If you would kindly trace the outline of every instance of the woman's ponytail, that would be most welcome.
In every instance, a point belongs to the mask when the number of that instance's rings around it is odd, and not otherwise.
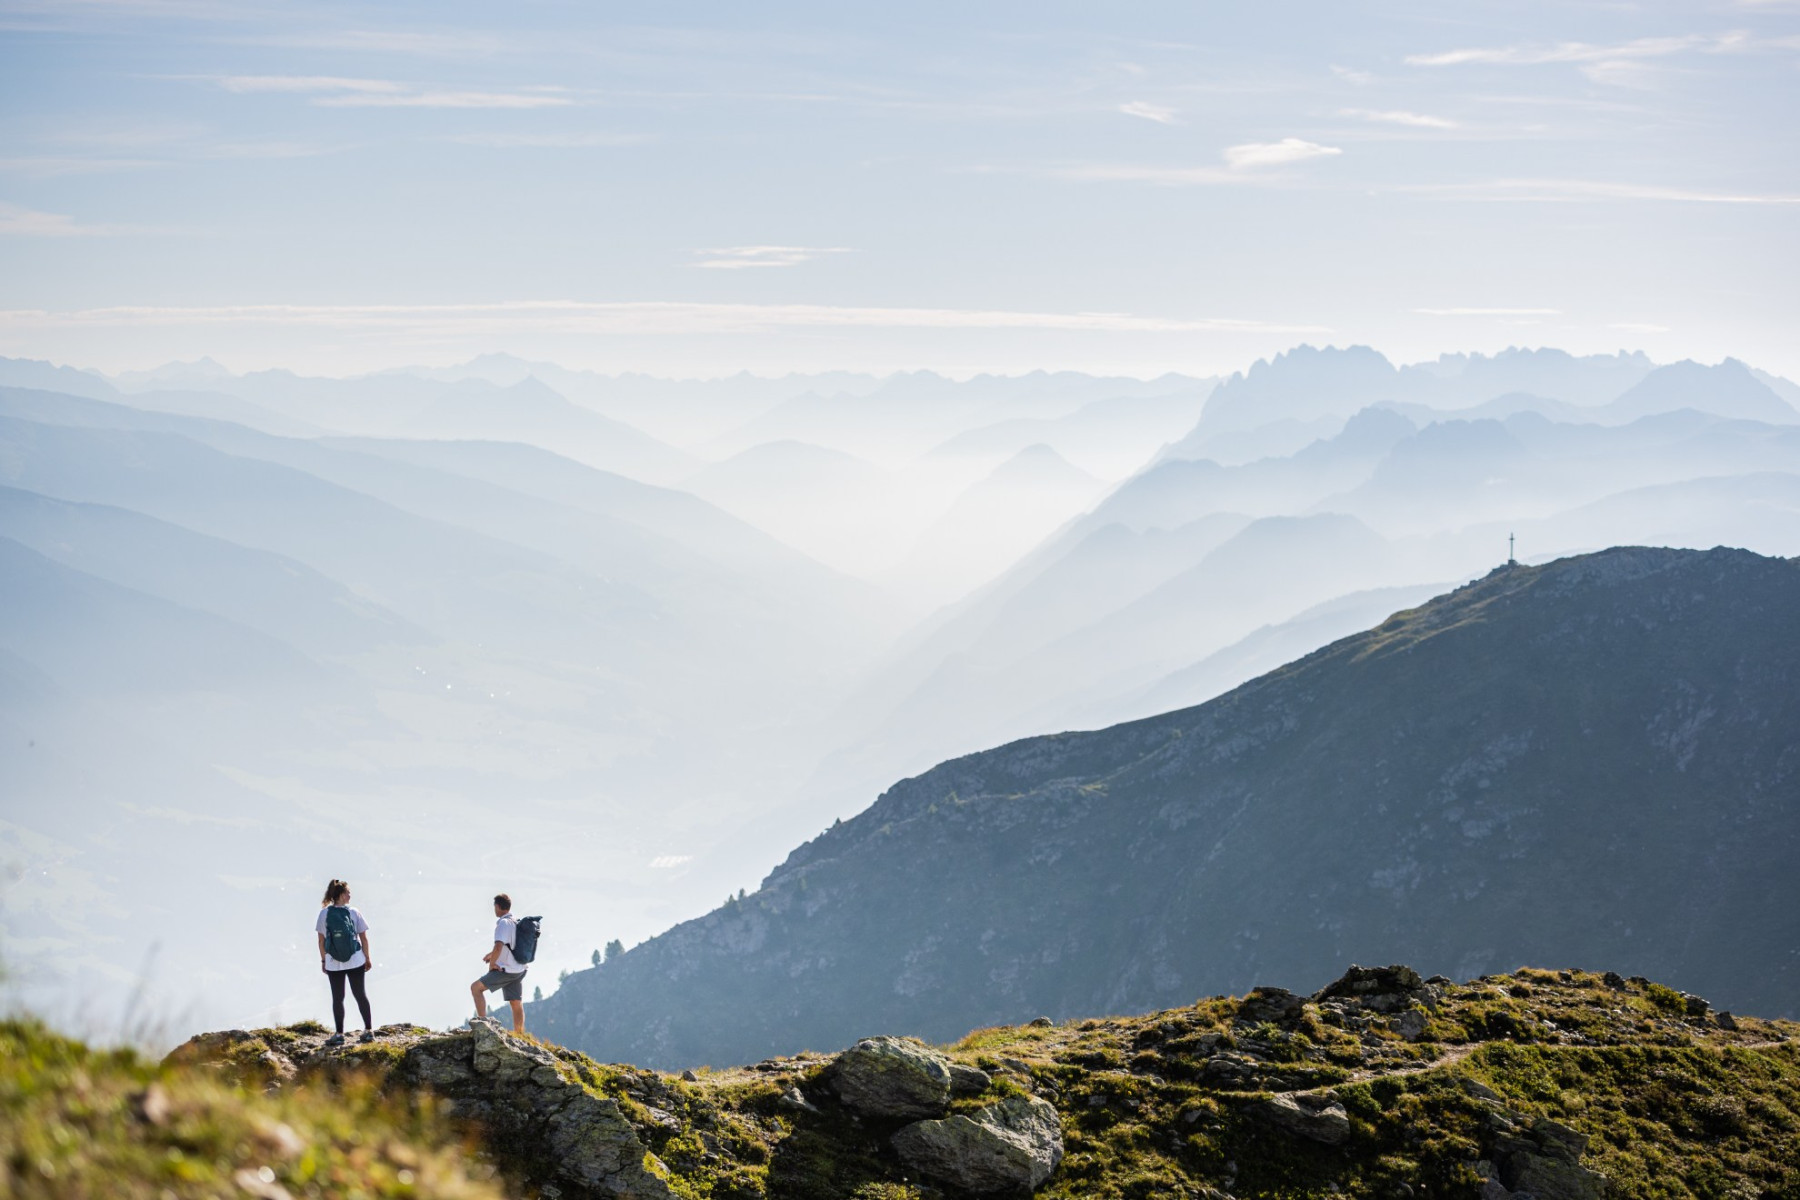
[[[349,890],[349,884],[343,880],[333,878],[327,885],[322,902],[322,906],[328,906],[336,902],[339,897]]]

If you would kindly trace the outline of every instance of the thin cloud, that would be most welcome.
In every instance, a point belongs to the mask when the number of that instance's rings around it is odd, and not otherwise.
[[[137,170],[164,165],[163,160],[140,158],[118,158],[63,156],[29,156],[0,159],[0,172],[16,174],[40,178]]]
[[[1167,167],[1126,164],[1083,164],[1050,169],[1044,173],[1053,178],[1082,182],[1135,182],[1174,186],[1221,184],[1241,184],[1249,181],[1251,176],[1217,167]]]
[[[640,145],[655,140],[655,135],[636,133],[476,133],[450,136],[443,140],[462,144],[498,148],[596,148]]]
[[[333,76],[226,76],[216,82],[228,91],[241,94],[269,93],[310,95],[309,103],[321,107],[380,107],[478,109],[528,109],[569,106],[574,100],[555,89],[539,88],[508,91],[478,90],[453,90],[406,83],[394,80]]]
[[[1400,110],[1375,110],[1356,108],[1340,109],[1338,115],[1372,122],[1433,129],[1452,129],[1458,127],[1458,123],[1450,119]]]
[[[1756,48],[1760,43],[1740,31],[1721,35],[1693,34],[1669,37],[1650,37],[1612,44],[1573,42],[1466,48],[1443,52],[1407,56],[1404,61],[1413,66],[1439,67],[1472,64],[1506,65],[1577,64],[1660,58],[1692,52],[1725,53]]]
[[[1124,114],[1153,122],[1170,125],[1179,124],[1177,110],[1167,107],[1140,101],[1134,101],[1119,106],[1118,111]]]
[[[1561,315],[1561,310],[1550,308],[1465,307],[1453,307],[1451,308],[1415,308],[1409,311],[1415,314],[1437,316],[1465,317],[1528,317]]]
[[[1352,69],[1338,65],[1332,65],[1330,69],[1335,76],[1348,82],[1360,86],[1365,86],[1375,81],[1375,76],[1370,72]]]
[[[68,237],[93,237],[116,236],[145,231],[127,226],[92,224],[82,224],[74,216],[38,211],[0,201],[0,236],[63,238]]]
[[[1003,310],[654,302],[521,301],[480,304],[434,305],[258,305],[190,307],[122,306],[68,311],[22,310],[0,311],[0,329],[34,330],[80,328],[285,325],[335,329],[381,337],[404,335],[463,336],[521,331],[627,336],[756,333],[793,328],[1013,329],[1086,332],[1331,334],[1331,327],[1227,317],[1174,317],[1092,312],[1068,313]]]
[[[470,91],[426,91],[414,93],[391,94],[375,93],[354,93],[321,97],[310,102],[319,107],[380,107],[470,109],[529,109],[570,106],[574,101],[567,96],[544,93],[513,93]]]
[[[1233,169],[1242,170],[1285,165],[1320,157],[1335,156],[1343,153],[1340,148],[1327,146],[1291,137],[1272,143],[1247,143],[1227,148],[1224,152],[1225,161]]]
[[[648,867],[652,869],[672,869],[683,865],[693,860],[693,855],[661,855],[655,857],[648,862]]]
[[[1663,333],[1669,331],[1669,327],[1655,324],[1628,322],[1616,322],[1608,324],[1607,328],[1612,330],[1630,333],[1644,334]]]
[[[236,93],[289,93],[354,92],[395,94],[405,91],[407,85],[391,80],[332,76],[246,75],[221,77],[216,82],[226,90]]]
[[[1054,168],[1043,173],[1055,178],[1086,182],[1134,182],[1173,186],[1236,185],[1279,182],[1282,176],[1266,169],[1342,154],[1342,149],[1290,137],[1271,143],[1247,143],[1226,148],[1222,153],[1226,166],[1174,167],[1132,164],[1083,164]]]
[[[790,267],[807,262],[821,255],[849,253],[851,249],[844,247],[810,247],[767,245],[756,245],[705,249],[693,251],[696,255],[707,256],[687,265],[697,268],[729,270]]]
[[[1518,201],[1567,202],[1617,200],[1738,205],[1800,205],[1800,194],[1719,192],[1668,186],[1582,180],[1504,179],[1469,184],[1421,185],[1405,186],[1396,190],[1480,201]]]

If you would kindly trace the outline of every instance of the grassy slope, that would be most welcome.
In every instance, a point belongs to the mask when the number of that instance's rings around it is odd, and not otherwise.
[[[1610,1195],[1677,1200],[1800,1199],[1800,1024],[1742,1018],[1729,1030],[1713,1015],[1690,1015],[1683,996],[1659,985],[1581,973],[1526,970],[1439,987],[1435,1010],[1420,1008],[1421,1040],[1403,1041],[1389,1016],[1343,1015],[1311,1002],[1279,1021],[1263,1019],[1260,997],[1217,998],[1147,1016],[983,1029],[944,1049],[953,1057],[991,1073],[989,1092],[955,1101],[964,1110],[1024,1088],[1052,1101],[1061,1112],[1067,1157],[1040,1195],[1070,1200],[1115,1197],[1474,1197],[1479,1187],[1477,1164],[1491,1153],[1496,1123],[1554,1119],[1590,1137],[1583,1165],[1611,1179]],[[771,1196],[816,1200],[919,1200],[941,1194],[911,1179],[885,1145],[895,1127],[849,1114],[820,1083],[829,1057],[811,1054],[699,1075],[695,1082],[637,1068],[599,1065],[575,1052],[555,1047],[560,1072],[617,1101],[678,1195],[716,1200]],[[1275,1128],[1253,1111],[1270,1093],[1330,1089],[1349,1112],[1350,1136],[1341,1147],[1309,1142]],[[400,1049],[376,1045],[338,1055],[288,1102],[302,1102],[326,1080],[400,1062]],[[115,1098],[113,1116],[152,1148],[110,1155],[109,1170],[165,1172],[157,1138],[130,1124]],[[275,1029],[237,1046],[238,1065],[254,1075],[260,1051],[294,1035]],[[537,1170],[502,1156],[509,1193],[532,1196]],[[443,1136],[420,1117],[405,1117],[430,1146]],[[33,1119],[35,1154],[45,1145],[46,1121]],[[28,1168],[33,1157],[14,1152],[11,1170]],[[1235,1075],[1220,1076],[1218,1061],[1236,1062]],[[353,1090],[347,1105],[369,1103]],[[289,1123],[313,1118],[289,1110]]]
[[[100,1198],[171,1200],[204,1197],[429,1197],[441,1200],[500,1200],[493,1168],[468,1160],[462,1138],[439,1114],[430,1097],[385,1094],[370,1080],[343,1079],[290,1088],[272,1096],[230,1085],[215,1072],[158,1066],[129,1050],[96,1051],[27,1022],[0,1022],[0,1196],[31,1198]],[[270,1031],[264,1036],[279,1041],[287,1031]]]

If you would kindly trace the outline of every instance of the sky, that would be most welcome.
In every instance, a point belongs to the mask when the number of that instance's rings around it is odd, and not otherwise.
[[[1299,342],[1373,345],[1399,360],[1525,344],[1750,363],[1799,376],[1800,3],[1032,3],[408,3],[275,5],[246,0],[0,0],[0,353],[122,371],[209,355],[231,367],[342,374],[506,352],[593,369],[693,376],[798,370],[932,368],[955,374],[1061,368],[1140,375],[1229,371]]]

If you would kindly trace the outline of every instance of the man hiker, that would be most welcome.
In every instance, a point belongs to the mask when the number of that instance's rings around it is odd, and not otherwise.
[[[524,1032],[523,989],[526,967],[513,956],[519,927],[511,914],[512,901],[506,893],[494,896],[493,904],[496,921],[492,947],[482,958],[491,969],[471,985],[476,1017],[483,1018],[487,1015],[485,993],[500,989],[511,1010],[513,1031],[517,1035]]]

